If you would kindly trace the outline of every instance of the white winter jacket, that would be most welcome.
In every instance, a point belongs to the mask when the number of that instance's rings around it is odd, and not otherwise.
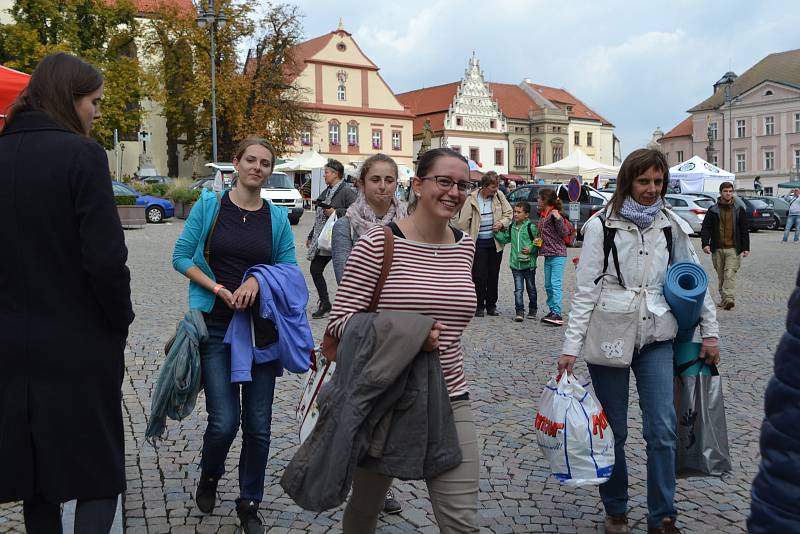
[[[667,245],[663,229],[671,224],[673,239],[673,263],[688,261],[699,264],[699,260],[688,236],[692,231],[688,224],[682,219],[662,210],[656,217],[653,224],[642,231],[633,223],[615,214],[607,217],[606,224],[617,229],[614,241],[617,248],[621,274],[627,289],[620,285],[610,252],[607,273],[597,285],[595,281],[603,272],[603,220],[596,214],[583,227],[584,239],[577,271],[577,287],[573,298],[562,353],[568,355],[579,356],[582,350],[591,314],[597,304],[609,311],[628,311],[633,300],[643,291],[645,296],[640,301],[640,318],[637,334],[637,349],[654,342],[674,339],[678,329],[677,323],[663,294],[663,285],[669,261]],[[714,302],[707,290],[702,311],[699,331],[700,337],[719,337],[719,330]],[[643,281],[646,261],[650,261],[646,277]]]

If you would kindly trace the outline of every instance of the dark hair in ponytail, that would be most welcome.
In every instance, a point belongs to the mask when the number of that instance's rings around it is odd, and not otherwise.
[[[538,194],[544,205],[548,207],[552,207],[560,211],[563,209],[562,202],[557,196],[554,190],[549,188],[540,189]]]

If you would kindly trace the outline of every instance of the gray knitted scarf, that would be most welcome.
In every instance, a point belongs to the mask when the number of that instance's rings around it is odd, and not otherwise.
[[[640,229],[644,229],[652,225],[657,214],[664,206],[663,199],[659,197],[655,203],[649,206],[643,205],[635,201],[631,196],[627,196],[624,201],[619,213],[619,215],[627,219],[637,225]]]

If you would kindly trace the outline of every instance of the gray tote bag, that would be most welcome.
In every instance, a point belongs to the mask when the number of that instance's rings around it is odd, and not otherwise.
[[[675,378],[675,401],[677,420],[677,433],[678,439],[676,465],[676,474],[680,479],[695,476],[719,476],[731,470],[731,465],[721,379],[716,366],[709,366],[710,374],[699,373],[695,375],[681,376],[680,368],[688,368],[686,364],[681,365]],[[699,360],[688,362],[688,366],[695,365]]]

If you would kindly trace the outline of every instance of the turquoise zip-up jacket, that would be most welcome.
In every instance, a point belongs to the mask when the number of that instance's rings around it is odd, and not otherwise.
[[[176,242],[172,258],[173,268],[184,275],[189,268],[196,266],[214,281],[214,275],[204,256],[205,243],[212,225],[218,213],[220,204],[214,191],[204,190],[199,200],[195,204],[186,220],[183,232]],[[290,225],[286,208],[278,206],[267,200],[270,209],[272,232],[272,265],[284,263],[297,264],[295,252],[294,238]],[[216,297],[213,293],[190,281],[189,290],[189,308],[208,312],[212,310]]]

